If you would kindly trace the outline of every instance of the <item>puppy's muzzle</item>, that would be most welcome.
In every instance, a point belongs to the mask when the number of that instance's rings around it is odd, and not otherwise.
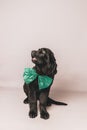
[[[37,61],[36,54],[37,51],[32,51],[31,53],[32,61],[35,62]]]
[[[31,52],[31,56],[33,59],[36,55],[36,52],[38,51],[33,51]]]

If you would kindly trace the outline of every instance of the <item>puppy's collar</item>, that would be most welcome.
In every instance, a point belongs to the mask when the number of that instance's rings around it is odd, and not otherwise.
[[[24,71],[23,77],[26,84],[30,84],[32,82],[38,77],[38,83],[40,91],[41,89],[48,88],[51,84],[53,80],[53,79],[45,75],[42,76],[42,75],[37,74],[35,70],[31,68],[25,68]]]

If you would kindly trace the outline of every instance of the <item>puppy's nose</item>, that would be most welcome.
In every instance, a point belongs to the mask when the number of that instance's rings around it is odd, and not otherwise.
[[[35,57],[36,53],[36,51],[34,49],[31,53],[31,56],[34,57]]]

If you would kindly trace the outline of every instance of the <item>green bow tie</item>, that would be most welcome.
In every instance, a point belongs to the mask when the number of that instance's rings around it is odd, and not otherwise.
[[[50,84],[52,83],[53,79],[47,76],[43,75],[44,76],[37,74],[35,70],[31,68],[25,68],[24,70],[24,74],[23,75],[25,83],[28,84],[32,82],[38,77],[38,81],[39,89],[43,89],[49,87]]]

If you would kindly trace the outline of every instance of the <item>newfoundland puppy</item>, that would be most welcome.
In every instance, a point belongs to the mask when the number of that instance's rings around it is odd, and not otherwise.
[[[47,106],[51,106],[51,104],[62,105],[68,105],[65,103],[56,101],[48,97],[49,95],[50,89],[54,79],[54,77],[57,72],[57,65],[56,60],[53,53],[50,49],[46,48],[42,48],[37,50],[34,50],[31,52],[32,62],[36,65],[32,68],[25,68],[24,73],[23,75],[24,79],[25,82],[23,87],[24,89],[24,91],[27,97],[26,98],[24,101],[25,105],[26,104],[28,103],[30,108],[29,115],[30,118],[35,118],[37,115],[37,100],[39,100],[40,116],[40,117],[44,119],[48,119],[49,117],[49,113],[48,113],[46,108]]]

